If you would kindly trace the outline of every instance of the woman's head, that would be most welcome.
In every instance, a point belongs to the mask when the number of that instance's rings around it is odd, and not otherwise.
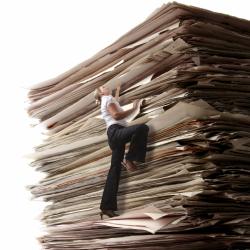
[[[110,95],[111,93],[111,92],[108,86],[103,85],[95,89],[94,93],[94,97],[96,101],[97,104],[99,105],[101,102],[101,97],[105,95]]]

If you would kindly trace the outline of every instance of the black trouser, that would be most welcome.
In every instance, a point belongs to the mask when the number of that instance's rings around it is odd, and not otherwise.
[[[107,131],[108,139],[108,143],[112,151],[111,166],[107,178],[103,193],[100,209],[107,210],[117,210],[117,195],[120,177],[121,169],[121,162],[124,160],[125,146],[126,143],[130,142],[130,146],[125,158],[131,161],[145,162],[146,151],[147,145],[147,140],[149,128],[146,124],[142,124],[125,127],[118,124],[114,124],[109,127]]]

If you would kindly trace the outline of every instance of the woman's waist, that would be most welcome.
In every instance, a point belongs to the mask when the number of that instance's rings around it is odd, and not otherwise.
[[[106,130],[107,132],[114,129],[126,127],[127,126],[118,123],[114,123],[114,124],[109,125]]]

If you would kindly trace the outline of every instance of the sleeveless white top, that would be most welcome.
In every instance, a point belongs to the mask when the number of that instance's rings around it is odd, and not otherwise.
[[[119,124],[123,126],[127,126],[128,125],[125,119],[124,118],[119,120],[115,120],[108,111],[107,109],[109,104],[111,103],[115,103],[119,111],[124,111],[117,100],[111,95],[105,95],[101,97],[101,111],[102,117],[105,121],[106,125],[107,128],[113,124]]]

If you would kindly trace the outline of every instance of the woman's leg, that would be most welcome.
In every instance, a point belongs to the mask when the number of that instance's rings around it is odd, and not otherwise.
[[[125,158],[132,161],[143,162],[145,162],[146,153],[147,147],[147,143],[148,133],[149,129],[147,125],[143,124],[135,131],[131,139],[129,150]]]
[[[137,124],[139,125],[134,125],[127,127],[123,127],[116,130],[113,137],[116,142],[117,140],[117,144],[122,143],[120,144],[124,144],[130,141],[130,145],[129,150],[125,157],[127,160],[132,161],[145,162],[146,152],[147,146],[147,142],[149,127],[145,124]]]
[[[105,186],[103,193],[100,209],[105,210],[117,210],[117,194],[119,185],[121,170],[121,163],[123,159],[125,150],[125,145],[121,146],[118,146],[113,148],[112,152],[111,165],[107,178]]]
[[[138,125],[134,125],[127,127],[116,125],[112,126],[108,131],[109,145],[112,150],[111,166],[108,175],[105,186],[101,203],[100,208],[103,210],[117,210],[117,195],[119,184],[121,168],[121,162],[123,161],[125,149],[125,144],[130,141],[130,147],[128,152],[125,158],[131,161],[136,161],[145,162],[146,149],[148,133],[149,129],[147,125],[143,124]]]

